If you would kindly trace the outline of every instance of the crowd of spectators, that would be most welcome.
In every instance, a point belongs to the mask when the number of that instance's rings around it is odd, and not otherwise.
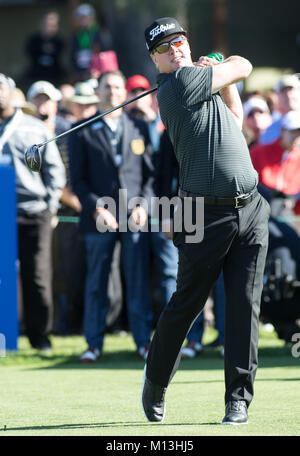
[[[26,44],[29,65],[22,80],[27,89],[25,94],[7,74],[0,74],[0,154],[10,154],[16,175],[18,242],[22,293],[23,319],[20,323],[32,346],[40,350],[51,351],[51,333],[84,334],[88,347],[79,359],[83,362],[94,362],[102,356],[104,335],[109,331],[131,331],[138,356],[146,360],[152,331],[160,315],[176,288],[177,250],[172,243],[172,217],[163,220],[147,213],[143,205],[138,204],[126,212],[124,222],[119,211],[133,197],[174,197],[178,192],[177,165],[171,144],[161,121],[155,95],[148,95],[70,135],[47,145],[43,151],[41,174],[33,173],[26,168],[23,157],[25,149],[35,143],[39,144],[89,118],[113,108],[151,88],[148,79],[142,75],[131,75],[127,80],[118,67],[117,57],[99,31],[94,9],[89,4],[82,4],[74,12],[75,28],[71,40],[70,72],[60,63],[64,44],[59,35],[59,15],[55,12],[48,13],[42,18],[39,31],[29,38]],[[284,75],[270,92],[241,93],[244,110],[243,131],[259,181],[259,190],[271,205],[270,242],[261,310],[261,322],[273,325],[279,337],[288,342],[299,328],[297,321],[300,317],[300,237],[294,223],[294,216],[300,214],[300,81],[296,75]],[[225,295],[222,274],[212,292],[218,337],[211,345],[223,347]],[[203,351],[204,318],[202,313],[192,327],[182,350],[182,358],[192,358]],[[140,230],[125,231],[121,228],[131,219]],[[107,203],[106,198],[112,198],[116,206],[114,211]],[[126,202],[119,190],[126,190]]]

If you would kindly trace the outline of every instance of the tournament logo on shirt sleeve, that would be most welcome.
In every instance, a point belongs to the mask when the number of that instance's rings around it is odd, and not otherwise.
[[[144,153],[145,149],[145,145],[143,140],[141,139],[135,139],[130,142],[131,147],[132,151],[135,155],[141,155]]]

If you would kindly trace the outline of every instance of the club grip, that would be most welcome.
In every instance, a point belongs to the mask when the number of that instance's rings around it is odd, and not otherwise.
[[[207,55],[207,57],[212,58],[213,58],[218,61],[220,62],[224,60],[224,56],[220,53],[216,52],[217,53],[211,53]]]

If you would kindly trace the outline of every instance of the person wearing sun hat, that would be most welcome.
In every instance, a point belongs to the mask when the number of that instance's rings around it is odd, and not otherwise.
[[[74,116],[77,122],[82,119],[86,119],[96,114],[98,108],[99,98],[90,83],[85,81],[86,82],[79,82],[75,84],[75,91],[72,97],[67,100],[67,104],[70,111]]]
[[[96,104],[99,102],[99,98],[96,94],[93,88],[90,83],[86,82],[78,82],[75,86],[75,91],[73,95],[69,100],[72,102],[85,105],[88,104]]]

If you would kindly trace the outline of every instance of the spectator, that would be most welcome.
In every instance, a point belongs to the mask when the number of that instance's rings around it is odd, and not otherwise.
[[[265,283],[262,297],[261,310],[261,317],[264,321],[272,324],[279,338],[288,343],[292,341],[292,335],[299,332],[300,328],[297,322],[300,317],[300,237],[295,230],[287,224],[271,218],[269,222],[269,246],[265,272]]]
[[[72,123],[76,121],[76,120],[69,110],[69,99],[73,96],[75,92],[75,88],[72,84],[66,83],[65,83],[61,85],[60,84],[59,89],[61,93],[61,99],[58,104],[58,115],[66,119],[70,122]]]
[[[154,153],[154,160],[156,159],[160,144],[161,135],[164,129],[158,110],[156,99],[156,95],[150,94],[149,95],[129,104],[126,108],[127,112],[132,116],[142,119],[148,123],[151,140]],[[143,75],[133,75],[128,80],[126,85],[127,95],[127,99],[131,99],[150,89],[150,83]]]
[[[87,270],[85,300],[84,332],[87,340],[88,348],[80,358],[82,362],[94,362],[101,356],[109,304],[107,293],[108,278],[115,244],[119,238],[122,248],[122,263],[125,277],[126,299],[130,329],[133,335],[139,356],[146,358],[151,335],[152,315],[148,286],[147,272],[144,263],[144,247],[147,241],[146,233],[128,230],[126,217],[120,216],[119,211],[127,207],[127,215],[134,223],[142,228],[147,222],[147,214],[143,206],[134,206],[132,210],[128,208],[128,201],[135,197],[151,197],[153,167],[150,160],[151,146],[147,126],[143,121],[131,118],[119,108],[98,121],[70,136],[71,166],[72,185],[81,202],[83,208],[80,217],[80,227],[85,236]],[[100,111],[104,112],[123,103],[126,98],[125,79],[120,71],[104,73],[100,76],[98,89]],[[112,207],[111,201],[115,202],[116,208]],[[123,200],[119,190],[123,190]],[[124,190],[129,194],[127,200]],[[108,198],[111,204],[107,204]]]
[[[80,321],[83,307],[83,297],[85,270],[83,241],[79,235],[76,223],[61,222],[57,224],[53,233],[53,272],[54,276],[53,285],[53,292],[55,300],[54,332],[78,332],[81,325]],[[47,81],[37,81],[28,89],[27,98],[36,106],[36,116],[44,121],[53,136],[59,135],[71,127],[71,123],[66,119],[58,115],[58,104],[62,97],[60,91]],[[61,204],[57,214],[58,217],[72,217],[77,216],[81,210],[81,205],[77,196],[72,192],[69,179],[69,162],[68,143],[65,137],[56,141],[66,172],[67,180],[60,199]]]
[[[271,114],[268,106],[266,102],[263,98],[257,96],[253,96],[248,99],[243,105],[244,115],[244,126],[243,131],[247,139],[248,147],[250,147],[259,142],[261,134],[265,131],[267,127],[271,124],[272,120]]]
[[[27,93],[27,98],[36,108],[36,115],[39,119],[44,121],[50,133],[56,136],[71,128],[71,123],[66,119],[58,115],[58,103],[62,97],[60,91],[48,81],[37,81],[31,85]],[[68,185],[63,190],[61,198],[61,202],[67,205],[77,212],[80,211],[81,207],[78,198],[71,192],[68,181]],[[69,162],[69,156],[67,148],[67,142],[65,138],[57,140],[57,144],[68,175]]]
[[[11,97],[13,107],[18,108],[20,108],[25,114],[34,115],[35,115],[36,109],[34,105],[26,100],[26,98],[22,90],[21,89],[16,87],[13,91]]]
[[[26,87],[37,80],[47,80],[56,85],[60,84],[66,75],[66,71],[61,64],[62,53],[65,45],[63,40],[59,34],[59,16],[57,12],[52,11],[43,15],[40,24],[39,30],[28,38],[25,47],[25,51],[29,59],[29,67],[25,76]]]
[[[150,217],[149,244],[150,249],[149,256],[149,262],[153,257],[158,271],[159,291],[158,309],[154,312],[157,320],[161,311],[169,301],[176,287],[177,268],[178,256],[177,250],[173,244],[169,229],[168,233],[163,233],[161,222],[154,217]],[[127,111],[131,116],[142,119],[147,122],[153,151],[153,162],[155,170],[155,178],[153,192],[156,196],[168,196],[163,194],[159,194],[159,180],[160,158],[164,154],[164,150],[160,146],[160,140],[164,128],[158,112],[155,108],[155,104],[153,100],[153,95],[150,94],[140,99],[127,105]],[[146,90],[150,90],[150,83],[143,75],[133,75],[128,80],[126,86],[128,99],[132,99],[142,93]],[[165,173],[170,166],[169,162],[164,168]]]
[[[152,121],[158,116],[158,112],[154,109],[153,104],[153,98],[151,93],[149,95],[129,104],[125,109],[131,115],[141,118],[146,121]],[[127,99],[131,99],[146,91],[150,90],[151,88],[149,81],[143,76],[138,74],[132,76],[128,78],[126,85],[127,95]]]
[[[96,17],[96,11],[90,4],[82,4],[76,8],[74,12],[75,28],[71,42],[71,64],[74,81],[83,81],[88,79],[91,75],[89,69],[93,54],[98,53],[104,49],[102,39]]]
[[[108,281],[108,288],[109,310],[106,320],[107,327],[107,331],[114,332],[118,332],[123,329],[124,324],[122,321],[122,312],[126,314],[125,309],[123,309],[124,299],[124,295],[121,277],[120,266],[120,242],[118,241],[115,247],[111,264],[111,268]],[[78,82],[75,86],[75,94],[68,101],[67,105],[70,111],[78,122],[85,120],[96,115],[98,109],[99,99],[90,81],[86,81],[84,82]]]
[[[65,184],[65,171],[58,151],[54,141],[47,144],[43,150],[41,173],[31,172],[25,165],[24,158],[24,151],[33,144],[43,143],[50,138],[49,132],[43,122],[29,115],[24,114],[20,109],[16,109],[12,104],[12,87],[11,80],[1,73],[0,78],[0,139],[2,153],[11,156],[16,175],[18,238],[18,249],[22,287],[24,319],[24,327],[32,347],[42,350],[51,350],[51,345],[48,336],[51,327],[52,311],[52,296],[51,281],[52,277],[51,244],[52,234],[51,221],[52,217],[57,211],[62,190]]]
[[[300,110],[300,81],[296,75],[284,75],[278,82],[275,87],[275,91],[278,97],[278,110],[282,115],[270,125],[261,136],[260,141],[263,144],[272,142],[279,138],[281,126],[282,118],[285,114],[292,110]],[[278,117],[278,111],[277,114]]]
[[[264,97],[268,105],[272,118],[272,120],[273,122],[277,120],[281,117],[281,114],[278,108],[278,94],[274,91],[276,90],[270,90],[264,93]]]
[[[78,121],[86,119],[95,115],[98,108],[99,98],[96,94],[92,86],[87,82],[78,82],[75,86],[75,91],[72,97],[69,98],[67,103],[69,111],[73,114],[74,118]]]
[[[44,121],[48,128],[51,133],[56,135],[66,130],[70,127],[70,122],[57,115],[58,113],[58,103],[62,98],[61,92],[52,84],[48,81],[41,80],[33,83],[29,88],[27,94],[27,99],[35,106],[36,110],[36,116],[40,119]]]
[[[249,149],[254,167],[259,175],[259,188],[264,197],[268,200],[271,207],[271,213],[272,217],[287,216],[300,213],[300,171],[300,111],[290,111],[281,119],[281,133],[279,138],[273,142],[268,144],[260,144]]]

